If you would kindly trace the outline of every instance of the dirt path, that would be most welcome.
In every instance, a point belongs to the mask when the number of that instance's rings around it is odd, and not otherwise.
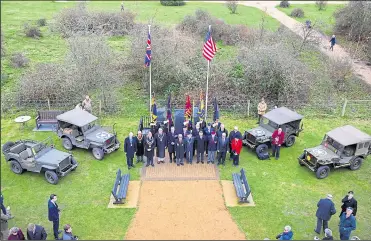
[[[245,239],[245,235],[241,232],[233,220],[224,203],[221,186],[218,181],[209,180],[211,181],[201,180],[203,181],[144,181],[140,191],[139,208],[130,226],[125,238],[131,240],[145,239],[160,240],[218,240],[241,240]]]

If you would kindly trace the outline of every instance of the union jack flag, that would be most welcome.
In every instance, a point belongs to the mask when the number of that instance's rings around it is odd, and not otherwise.
[[[211,61],[213,58],[216,52],[217,51],[216,46],[212,38],[211,33],[211,31],[210,28],[206,36],[205,41],[203,48],[203,56],[209,61]]]
[[[147,45],[146,49],[145,62],[145,67],[149,67],[151,62],[151,37],[149,32],[148,34]]]

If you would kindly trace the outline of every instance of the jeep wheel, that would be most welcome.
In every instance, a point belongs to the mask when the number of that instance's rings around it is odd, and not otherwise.
[[[77,163],[77,160],[76,162],[75,158],[72,157],[71,163],[72,165],[76,165]],[[76,167],[71,170],[74,171],[75,171],[77,167],[77,165]]]
[[[298,162],[300,166],[304,166],[304,165],[301,160],[303,160],[305,158],[305,154],[303,153],[299,156],[298,161]]]
[[[294,135],[290,135],[287,139],[285,143],[286,148],[287,147],[291,147],[295,142],[295,136]]]
[[[6,142],[2,147],[2,151],[5,156],[5,150],[7,150],[14,145],[14,143],[10,141],[8,142]]]
[[[45,177],[47,181],[51,184],[56,185],[58,183],[59,179],[57,175],[54,171],[49,171],[49,170],[45,172]]]
[[[353,170],[357,170],[361,167],[363,160],[361,157],[356,157],[355,159],[351,161],[350,165],[350,169]]]
[[[92,153],[94,157],[98,160],[102,160],[104,156],[104,153],[102,149],[100,148],[99,148],[96,147],[92,149]]]
[[[318,168],[316,172],[316,176],[318,179],[322,179],[326,178],[329,174],[330,172],[330,168],[327,166],[322,166]]]
[[[63,138],[63,147],[67,150],[72,150],[73,148],[73,146],[71,140],[68,138]]]
[[[11,166],[11,170],[15,173],[18,174],[22,174],[24,170],[23,169],[19,163],[18,161],[11,161],[10,166]]]

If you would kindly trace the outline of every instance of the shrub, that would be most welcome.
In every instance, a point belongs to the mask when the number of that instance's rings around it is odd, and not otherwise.
[[[41,27],[44,26],[48,25],[47,24],[46,19],[44,18],[40,19],[37,20],[37,25]]]
[[[301,18],[304,17],[304,11],[300,8],[296,8],[291,12],[290,16],[295,17]]]
[[[29,37],[38,39],[43,36],[42,35],[42,34],[40,30],[37,26],[32,26],[27,23],[24,26],[24,32],[27,37]]]
[[[367,57],[369,62],[371,63],[371,40],[370,38],[367,42],[366,47],[366,57]]]
[[[315,2],[317,9],[318,7],[319,12],[320,11],[325,9],[327,5],[327,1],[317,1]]]
[[[29,62],[29,59],[22,53],[17,53],[13,54],[11,58],[11,62],[13,66],[13,67],[17,68],[21,68],[27,66]]]
[[[281,1],[280,3],[280,7],[283,8],[289,8],[290,6],[290,5],[289,1],[288,1],[284,0],[286,1]]]
[[[329,61],[328,68],[330,77],[334,86],[337,90],[345,91],[348,84],[348,80],[353,76],[353,70],[351,61],[347,59],[330,59]]]
[[[183,0],[160,0],[161,5],[166,6],[181,6],[185,5],[185,1]]]
[[[5,56],[5,52],[4,41],[4,35],[2,29],[1,32],[1,57]]]
[[[227,0],[226,5],[229,10],[231,14],[235,14],[237,10],[238,5],[237,1],[228,1]]]
[[[57,32],[61,33],[63,37],[70,37],[74,35],[89,35],[93,34],[98,35],[121,36],[126,35],[134,26],[134,21],[135,15],[132,13],[127,11],[123,12],[89,12],[86,8],[85,3],[81,3],[75,7],[71,8],[66,8],[57,14],[52,29]]]

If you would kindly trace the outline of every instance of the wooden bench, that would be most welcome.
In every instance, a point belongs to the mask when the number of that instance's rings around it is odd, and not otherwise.
[[[112,203],[115,204],[121,204],[125,203],[126,196],[127,194],[130,177],[130,175],[128,174],[121,175],[121,171],[122,170],[118,169],[116,177],[112,191],[112,194],[115,199],[116,200]]]
[[[251,190],[247,181],[247,180],[244,168],[243,170],[242,168],[239,175],[239,173],[234,173],[232,174],[233,182],[236,192],[238,198],[240,203],[249,203],[248,198],[251,192]]]
[[[36,129],[40,129],[38,128],[42,125],[40,124],[51,124],[55,125],[58,124],[57,118],[56,117],[61,114],[65,112],[64,111],[54,110],[48,110],[46,111],[38,111],[37,117],[35,118],[36,124]]]

